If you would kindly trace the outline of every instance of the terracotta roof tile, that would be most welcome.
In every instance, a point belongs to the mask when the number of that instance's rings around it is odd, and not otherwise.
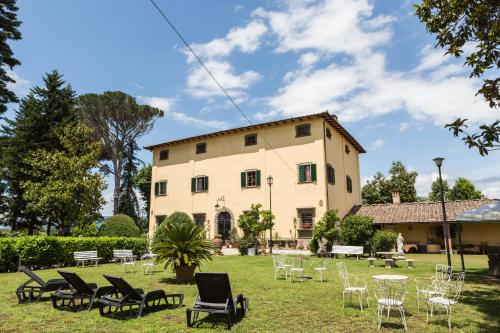
[[[414,202],[416,203],[388,204],[360,205],[352,207],[350,214],[372,216],[375,224],[419,223],[425,223],[442,222],[442,213],[441,202]],[[476,209],[485,205],[495,202],[495,200],[485,199],[479,199],[477,200],[466,200],[448,201],[444,204],[446,205],[447,221],[456,222],[456,215],[465,211]]]

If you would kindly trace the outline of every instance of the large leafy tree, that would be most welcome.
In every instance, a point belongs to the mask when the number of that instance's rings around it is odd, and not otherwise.
[[[437,179],[432,183],[431,188],[431,192],[429,193],[428,200],[431,201],[441,201],[441,196],[440,192],[441,188],[439,179]],[[445,198],[449,197],[448,196],[449,188],[448,182],[447,180],[443,180],[443,189]]]
[[[464,200],[479,199],[484,197],[482,193],[475,188],[474,184],[470,181],[464,178],[458,178],[455,182],[454,186],[449,190],[447,198],[449,200]]]
[[[459,1],[423,0],[420,5],[416,5],[416,14],[425,25],[428,31],[436,35],[438,45],[446,50],[446,54],[451,54],[458,58],[463,56],[464,50],[467,44],[471,44],[475,47],[474,51],[466,56],[464,63],[471,68],[471,77],[484,78],[483,84],[477,93],[482,95],[493,109],[498,109],[500,102],[498,67],[500,67],[500,7],[496,0],[463,0]],[[471,148],[477,148],[480,154],[484,155],[495,149],[500,149],[500,120],[487,124],[481,125],[478,132],[472,133],[466,132],[467,120],[458,118],[455,122],[446,125],[456,137],[461,136],[465,143]]]
[[[102,147],[102,143],[94,137],[93,130],[81,124],[74,126],[67,126],[57,131],[56,135],[59,139],[61,144],[61,150],[36,149],[28,154],[24,162],[30,167],[28,173],[32,177],[20,183],[24,191],[23,197],[26,202],[27,209],[31,212],[50,222],[48,228],[48,234],[52,223],[56,226],[60,235],[68,235],[72,226],[83,227],[92,224],[100,217],[99,211],[105,202],[101,194],[106,185],[101,175],[95,171],[99,164],[99,157]]]
[[[103,165],[103,171],[113,174],[114,180],[113,209],[114,214],[118,213],[119,209],[119,202],[126,147],[129,142],[135,142],[138,138],[147,133],[151,130],[155,120],[163,115],[163,111],[148,105],[142,105],[137,103],[135,98],[119,91],[111,92],[108,91],[101,94],[87,94],[79,97],[79,108],[82,119],[92,128],[103,143],[104,150],[101,159],[110,163]]]
[[[150,208],[151,190],[152,168],[150,164],[147,164],[142,167],[134,177],[134,185],[138,190],[140,194],[142,200],[144,204],[144,210],[146,214],[146,219],[149,221]]]
[[[417,172],[408,170],[401,161],[394,161],[389,172],[390,178],[386,178],[381,172],[377,172],[372,180],[368,181],[362,188],[362,198],[364,204],[371,204],[388,203],[392,202],[392,192],[397,190],[400,194],[401,202],[416,202],[418,198],[417,197],[415,185],[417,175]]]
[[[22,99],[19,107],[13,119],[7,119],[0,131],[0,149],[3,168],[0,174],[6,187],[5,201],[7,206],[3,223],[8,225],[14,230],[21,228],[27,228],[30,234],[44,223],[39,217],[26,210],[26,204],[23,198],[24,189],[20,186],[21,182],[32,180],[32,176],[30,172],[30,165],[25,164],[25,159],[29,152],[38,149],[44,149],[48,151],[53,151],[61,148],[61,143],[56,134],[60,128],[76,123],[75,105],[76,101],[75,93],[59,72],[54,71],[43,76],[43,85],[33,87],[28,95]]]
[[[137,222],[139,218],[139,204],[135,189],[134,179],[138,172],[138,168],[140,161],[135,156],[136,151],[138,150],[138,145],[132,141],[127,144],[125,154],[125,158],[122,176],[122,181],[120,190],[119,205],[119,213],[127,215]]]
[[[3,0],[0,4],[0,114],[4,113],[8,107],[5,104],[19,102],[14,92],[9,89],[8,85],[16,82],[15,81],[7,70],[12,70],[15,66],[21,63],[15,58],[12,50],[7,42],[10,40],[21,40],[21,34],[18,29],[21,23],[17,18],[18,7],[16,5],[16,0]]]

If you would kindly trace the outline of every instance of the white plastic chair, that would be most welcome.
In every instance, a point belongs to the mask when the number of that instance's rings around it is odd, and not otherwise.
[[[277,280],[279,276],[280,275],[284,273],[285,279],[286,281],[288,278],[288,266],[285,265],[285,257],[282,255],[273,255],[274,276],[274,279]]]
[[[349,274],[347,272],[346,266],[342,261],[336,264],[340,279],[342,280],[343,286],[343,308],[345,304],[345,294],[349,294],[350,298],[350,301],[352,301],[352,294],[357,294],[359,299],[360,309],[363,310],[363,295],[366,294],[366,300],[367,306],[369,306],[368,297],[368,293],[366,277]]]
[[[389,318],[390,312],[391,309],[395,309],[399,312],[405,331],[407,331],[407,326],[406,322],[404,304],[403,306],[407,283],[407,279],[375,279],[375,293],[377,300],[377,323],[378,325],[377,330],[381,329],[382,318],[384,310],[387,310],[387,318]]]
[[[461,272],[459,273],[452,273],[449,280],[445,282],[443,293],[443,295],[441,296],[430,297],[427,301],[426,305],[426,311],[427,323],[429,323],[429,309],[432,318],[434,305],[442,306],[446,310],[448,317],[448,324],[450,332],[452,328],[451,323],[452,311],[452,306],[458,305],[461,291],[463,287],[465,275],[465,272]]]

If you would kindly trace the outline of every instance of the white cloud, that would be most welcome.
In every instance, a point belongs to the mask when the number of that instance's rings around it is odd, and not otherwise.
[[[197,127],[203,127],[201,128],[207,127],[217,129],[226,129],[229,127],[228,123],[224,121],[212,120],[207,120],[193,117],[185,114],[186,113],[175,112],[171,111],[167,116],[172,118],[174,120],[183,124],[189,125],[193,125]]]
[[[306,1],[302,2],[292,1],[286,2],[287,6],[284,11],[267,11],[261,8],[254,11],[254,16],[267,19],[273,33],[278,36],[279,44],[277,51],[281,52],[317,49],[334,53],[344,52],[349,54],[358,53],[386,42],[390,39],[391,33],[387,26],[393,19],[388,16],[380,16],[372,17],[373,7],[368,0],[357,0],[351,1],[334,0],[330,1]]]
[[[260,47],[262,37],[268,29],[264,23],[260,20],[253,20],[244,27],[232,28],[224,38],[217,38],[203,44],[193,43],[191,46],[199,57],[203,59],[207,67],[226,90],[234,97],[241,98],[245,95],[244,90],[262,78],[260,74],[251,70],[240,73],[236,73],[234,67],[225,58],[233,52],[237,50],[243,53],[253,53]],[[203,98],[224,95],[220,89],[204,68],[199,65],[193,55],[186,48],[184,52],[187,57],[187,62],[193,64],[187,76],[187,92],[194,97]]]
[[[239,4],[239,5],[234,6],[234,12],[238,12],[244,9],[245,8],[244,5]]]
[[[240,74],[236,74],[232,65],[226,61],[218,61],[213,60],[206,62],[206,65],[228,93],[235,97],[242,99],[245,95],[244,90],[257,81],[261,79],[261,75],[254,71],[246,71]],[[186,84],[188,92],[195,97],[204,98],[214,96],[223,96],[223,93],[219,87],[202,67],[197,67],[192,69],[189,73]]]
[[[173,98],[160,97],[146,96],[137,96],[140,102],[157,108],[166,112],[170,111],[170,110],[175,103],[175,99]]]
[[[497,182],[492,182],[485,184],[477,184],[477,188],[488,198],[493,199],[500,199],[500,181],[495,181]]]
[[[9,83],[7,84],[7,88],[12,91],[20,98],[26,96],[29,92],[31,84],[29,80],[22,78],[20,75],[13,71],[7,70],[7,75],[16,81],[15,83]]]
[[[406,131],[410,127],[409,123],[405,122],[401,122],[399,125],[398,129],[398,133],[399,131],[400,133]]]
[[[415,187],[416,187],[417,195],[425,197],[429,196],[428,195],[431,191],[431,186],[434,181],[438,178],[438,173],[434,172],[433,172],[429,174],[422,174],[420,173],[417,175]],[[448,180],[449,176],[443,172],[442,176],[443,180]]]
[[[380,148],[384,145],[385,141],[382,139],[378,139],[374,141],[371,145],[372,149],[375,149],[373,150]]]
[[[421,59],[414,70],[404,71],[389,70],[386,65],[386,56],[383,49],[388,46],[392,32],[390,25],[394,18],[373,14],[373,7],[368,0],[347,1],[327,0],[298,3],[292,2],[282,11],[267,11],[258,8],[253,15],[267,20],[278,40],[277,52],[295,51],[300,54],[298,67],[284,75],[282,86],[275,95],[268,98],[269,111],[261,111],[258,117],[265,118],[272,115],[286,117],[295,116],[327,110],[337,114],[341,121],[356,121],[406,109],[413,119],[432,122],[440,126],[459,117],[470,119],[472,123],[486,122],[495,119],[495,115],[480,96],[475,96],[481,82],[464,75],[462,66],[450,62],[452,57],[444,57],[444,51],[425,46],[420,55]],[[310,65],[331,58],[331,62],[322,67],[312,69]],[[344,59],[332,58],[336,54],[344,55]]]

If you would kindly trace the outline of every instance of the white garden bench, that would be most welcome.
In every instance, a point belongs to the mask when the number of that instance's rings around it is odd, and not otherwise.
[[[124,249],[125,250],[113,250],[113,254],[114,258],[113,259],[117,262],[121,262],[134,261],[135,257],[132,250],[128,250]]]
[[[337,253],[338,254],[351,255],[356,255],[357,259],[359,259],[359,255],[363,255],[363,246],[352,246],[338,245],[334,245],[331,250],[330,253],[334,254],[335,257]]]
[[[103,259],[99,257],[98,258],[97,251],[80,251],[78,252],[74,252],[74,259],[77,267],[79,264],[83,267],[84,267],[86,263],[92,264],[93,263],[97,266],[100,259]]]

